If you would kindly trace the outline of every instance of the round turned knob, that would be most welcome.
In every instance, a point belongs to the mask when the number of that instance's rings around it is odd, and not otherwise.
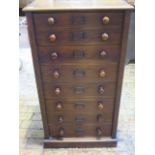
[[[102,79],[103,78],[106,76],[106,71],[105,73],[104,69],[102,69],[99,71],[99,75]]]
[[[57,69],[53,71],[53,77],[55,78],[59,78],[60,76],[60,74],[58,70]]]
[[[98,115],[97,116],[97,122],[101,122],[102,120],[102,115],[100,114]]]
[[[104,107],[103,103],[100,101],[99,100],[98,105],[99,110],[102,110]]]
[[[54,42],[56,39],[56,35],[55,34],[51,34],[49,38],[51,42]]]
[[[51,25],[53,25],[55,21],[53,17],[49,17],[48,19],[48,23]]]
[[[97,136],[101,136],[102,134],[102,129],[101,128],[97,128],[96,131]]]
[[[58,87],[56,88],[55,89],[55,94],[58,95],[61,93],[61,89]]]
[[[64,107],[63,106],[61,102],[57,102],[59,103],[56,103],[56,107],[59,111],[60,110]]]
[[[60,136],[64,136],[64,129],[62,128],[59,129],[59,134]]]
[[[104,41],[108,40],[109,36],[107,33],[102,33],[102,40]]]
[[[64,119],[63,120],[63,116],[59,116],[58,118],[58,122],[62,123]]]
[[[99,86],[99,92],[100,94],[104,94],[104,90],[105,92],[104,87],[105,86]]]
[[[105,16],[102,18],[103,24],[108,24],[110,20],[111,19],[107,16]]]
[[[54,60],[58,58],[58,53],[56,52],[52,52],[51,54],[51,58]]]
[[[101,51],[100,53],[100,57],[103,58],[105,58],[106,54],[107,55],[106,51]]]

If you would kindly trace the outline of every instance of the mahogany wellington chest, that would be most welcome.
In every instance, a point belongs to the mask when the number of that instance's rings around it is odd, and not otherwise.
[[[64,147],[89,147],[116,146],[117,141],[116,134],[120,99],[125,56],[128,32],[130,13],[133,7],[122,0],[36,0],[25,8],[27,19],[35,73],[39,97],[42,117],[44,130],[44,147],[51,147],[55,148]]]

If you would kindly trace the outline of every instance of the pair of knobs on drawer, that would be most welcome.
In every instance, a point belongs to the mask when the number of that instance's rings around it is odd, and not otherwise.
[[[53,72],[53,77],[55,78],[59,78],[60,77],[60,73],[58,69],[55,69]],[[104,69],[100,69],[99,73],[99,77],[104,78],[106,75],[106,73]]]
[[[105,41],[109,39],[109,37],[108,33],[102,33],[101,37],[103,41]],[[55,34],[51,34],[49,37],[50,42],[54,42],[56,39],[57,38]]]
[[[105,91],[104,86],[99,86],[98,91],[101,95],[104,94]],[[56,87],[54,91],[55,94],[58,95],[61,93],[61,88],[60,87]]]
[[[103,118],[104,117],[100,114],[98,114],[97,117],[97,122],[102,122]],[[58,122],[61,123],[64,121],[64,120],[63,116],[58,116]]]
[[[52,60],[54,60],[58,59],[59,56],[57,52],[52,52],[51,55]],[[107,52],[105,51],[101,51],[99,54],[99,55],[101,58],[105,58],[105,57],[107,54]]]
[[[108,16],[104,16],[102,19],[103,24],[108,24],[110,22],[110,18]],[[53,25],[55,23],[55,19],[53,17],[49,17],[48,19],[48,23],[51,25]]]
[[[63,106],[62,102],[58,102],[56,103],[56,107],[58,110],[62,110]],[[104,107],[102,100],[101,102],[100,100],[97,104],[99,110],[102,110]]]

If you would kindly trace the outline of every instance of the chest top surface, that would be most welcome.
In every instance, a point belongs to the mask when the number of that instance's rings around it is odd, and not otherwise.
[[[110,10],[129,10],[134,8],[124,0],[34,0],[34,1],[23,9],[25,11],[44,11],[61,10]]]

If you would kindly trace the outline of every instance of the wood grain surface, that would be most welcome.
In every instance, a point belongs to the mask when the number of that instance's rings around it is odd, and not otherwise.
[[[57,65],[41,66],[41,70],[44,83],[45,82],[51,82],[49,83],[61,82],[68,83],[81,82],[85,83],[90,82],[97,82],[112,81],[116,81],[117,71],[117,64],[113,64],[105,65],[107,64],[101,65],[91,65],[87,66],[81,65],[76,65],[72,64],[74,65]],[[101,71],[103,71],[105,72],[105,76],[104,77],[100,77]],[[55,77],[55,72],[59,74],[59,77]]]
[[[83,65],[90,64],[98,64],[117,63],[119,59],[120,51],[120,46],[118,45],[101,45],[91,46],[93,45],[85,46],[81,46],[75,45],[77,46],[70,45],[68,46],[61,45],[57,46],[54,46],[38,47],[39,60],[40,64],[45,65],[60,64],[58,63],[69,64],[76,64],[74,63],[80,64],[82,63]],[[53,60],[51,54],[56,52],[58,56],[58,58]],[[105,55],[101,56],[101,52],[105,51]]]
[[[129,10],[134,8],[122,0],[103,1],[98,0],[92,1],[84,0],[70,1],[64,0],[56,1],[50,0],[46,1],[40,0],[34,2],[24,9],[27,13],[30,41],[31,41],[32,53],[39,97],[45,136],[44,147],[82,147],[82,145],[86,147],[116,146],[116,133],[118,118],[124,67],[125,54],[128,32],[130,12]],[[102,19],[105,15],[109,22],[108,24],[104,24]],[[74,139],[82,136],[83,139]],[[48,18],[52,18],[50,21],[52,25],[49,22]],[[98,103],[102,103],[99,108]],[[65,138],[70,136],[70,140]],[[90,139],[88,137],[96,138],[88,140]],[[86,142],[85,136],[88,138]]]
[[[77,83],[71,85],[71,84],[68,85],[67,83],[66,85],[63,83],[46,83],[48,82],[44,83],[44,88],[45,98],[48,99],[49,99],[61,96],[67,97],[71,98],[76,97],[82,98],[81,97],[89,98],[91,96],[97,96],[110,97],[114,97],[115,95],[115,82],[111,82],[93,83],[84,83],[86,84],[80,83],[75,84]],[[99,86],[103,86],[104,88],[104,92],[105,93],[101,94],[98,92]],[[55,94],[55,90],[58,86],[61,90],[61,93],[57,95]]]
[[[86,136],[89,137],[87,136],[92,135],[92,137],[96,137],[97,136],[96,129],[98,126],[95,126],[94,124],[92,125],[86,125],[84,124],[80,126],[72,124],[68,125],[58,125],[56,126],[51,124],[49,125],[51,136],[54,137],[58,138],[60,137],[59,132],[60,128],[63,128],[64,130],[64,137],[80,137],[78,136],[83,137],[81,136],[86,137]],[[105,124],[101,125],[99,125],[99,126],[102,130],[102,131],[101,137],[105,136],[104,137],[108,136],[107,137],[111,135],[111,133],[112,125],[110,124],[103,125]],[[81,127],[84,131],[83,135],[80,135],[76,133],[76,129],[79,128]]]
[[[117,45],[121,43],[121,31],[122,31],[121,27],[117,27],[115,28],[110,28],[112,29],[107,28],[97,29],[86,29],[88,30],[80,29],[61,30],[60,30],[40,31],[42,32],[36,33],[37,40],[37,44],[40,46],[50,46],[62,44],[64,45],[66,44],[70,45],[74,44],[79,45],[94,45],[98,44],[107,45],[114,44],[112,45]],[[108,40],[104,41],[102,39],[102,35],[103,33],[107,33],[109,36]],[[56,40],[52,42],[51,42],[49,38],[53,33],[56,37]]]
[[[107,27],[107,28],[111,27],[120,26],[120,28],[122,23],[123,17],[123,11],[104,11],[96,12],[92,13],[91,11],[87,12],[78,12],[80,13],[74,12],[66,12],[62,14],[62,13],[57,11],[57,12],[40,13],[36,13],[34,14],[34,18],[36,29],[37,32],[41,31],[45,31],[54,29],[69,28],[75,28],[79,27],[88,29],[89,28],[101,28]],[[108,24],[104,24],[103,21],[104,16],[109,17],[109,22]],[[54,23],[52,24],[51,25],[48,21],[48,19],[52,17],[54,19]]]

